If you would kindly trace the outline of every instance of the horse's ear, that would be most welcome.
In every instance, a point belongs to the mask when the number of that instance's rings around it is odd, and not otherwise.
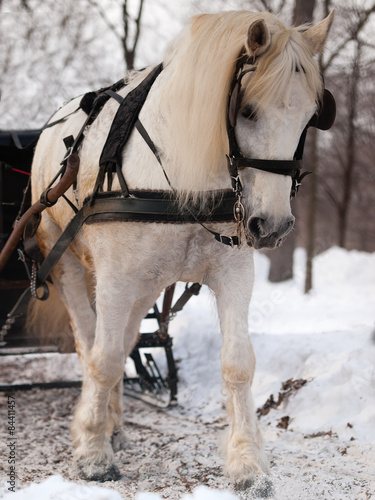
[[[332,10],[330,14],[322,21],[316,25],[309,28],[305,31],[303,33],[304,38],[308,41],[309,44],[312,49],[314,55],[321,52],[327,39],[333,22],[334,16],[334,10]]]
[[[246,49],[250,56],[256,57],[262,53],[266,50],[270,43],[270,36],[269,31],[264,20],[261,19],[256,21],[251,24],[248,30],[248,36],[247,40],[245,44]]]

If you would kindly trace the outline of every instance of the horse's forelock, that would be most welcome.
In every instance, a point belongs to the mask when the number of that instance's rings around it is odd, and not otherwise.
[[[304,81],[306,89],[310,97],[318,101],[321,96],[323,88],[318,66],[317,62],[313,58],[309,48],[298,27],[291,29],[282,29],[274,34],[269,48],[259,60],[257,69],[250,83],[246,89],[244,97],[245,101],[250,100],[257,105],[259,111],[265,109],[273,103],[287,98],[291,81],[291,72],[296,69],[302,72],[305,76]]]

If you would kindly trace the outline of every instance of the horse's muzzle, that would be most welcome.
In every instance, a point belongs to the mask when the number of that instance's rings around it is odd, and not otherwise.
[[[249,219],[246,233],[248,244],[256,249],[267,248],[271,249],[280,246],[283,240],[292,229],[294,225],[295,218],[291,215],[278,225],[271,223],[268,219],[264,219],[260,217],[252,217]]]

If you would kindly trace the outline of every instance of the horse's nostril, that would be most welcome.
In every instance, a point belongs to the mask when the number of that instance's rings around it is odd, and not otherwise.
[[[252,217],[249,222],[248,224],[249,230],[252,235],[257,238],[263,237],[265,233],[264,228],[265,224],[265,220],[259,217]]]
[[[285,228],[283,232],[283,234],[288,234],[292,229],[294,225],[295,219],[293,216],[286,224]]]

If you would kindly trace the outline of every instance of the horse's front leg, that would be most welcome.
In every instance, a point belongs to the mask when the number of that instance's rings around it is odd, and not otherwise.
[[[228,258],[222,266],[215,266],[215,271],[211,274],[208,284],[215,294],[223,339],[221,355],[222,372],[226,390],[229,425],[224,444],[226,459],[226,469],[231,479],[238,488],[245,488],[250,487],[258,477],[269,473],[269,467],[262,446],[262,439],[258,426],[251,392],[251,388],[255,367],[255,357],[248,330],[248,316],[253,284],[253,260],[247,248],[237,253],[235,259]]]
[[[75,447],[74,459],[80,475],[84,479],[101,481],[116,480],[121,476],[114,462],[114,455],[110,440],[109,431],[112,427],[109,407],[111,392],[121,387],[120,381],[123,376],[125,359],[124,334],[129,315],[136,291],[133,287],[129,287],[126,279],[111,280],[107,272],[103,277],[100,272],[97,276],[97,288],[96,299],[97,321],[94,344],[88,356],[87,372],[82,389],[82,395],[75,414],[72,428]]]
[[[137,300],[134,304],[131,310],[125,331],[124,344],[125,355],[126,359],[130,355],[139,336],[140,327],[141,321],[145,318],[150,308],[154,305],[159,294],[156,286],[153,293],[149,293],[145,296]],[[109,405],[109,421],[108,432],[111,437],[111,441],[114,452],[125,449],[126,441],[124,432],[122,428],[122,410],[123,388],[123,377],[111,391]],[[148,290],[150,292],[153,287],[149,285]]]

